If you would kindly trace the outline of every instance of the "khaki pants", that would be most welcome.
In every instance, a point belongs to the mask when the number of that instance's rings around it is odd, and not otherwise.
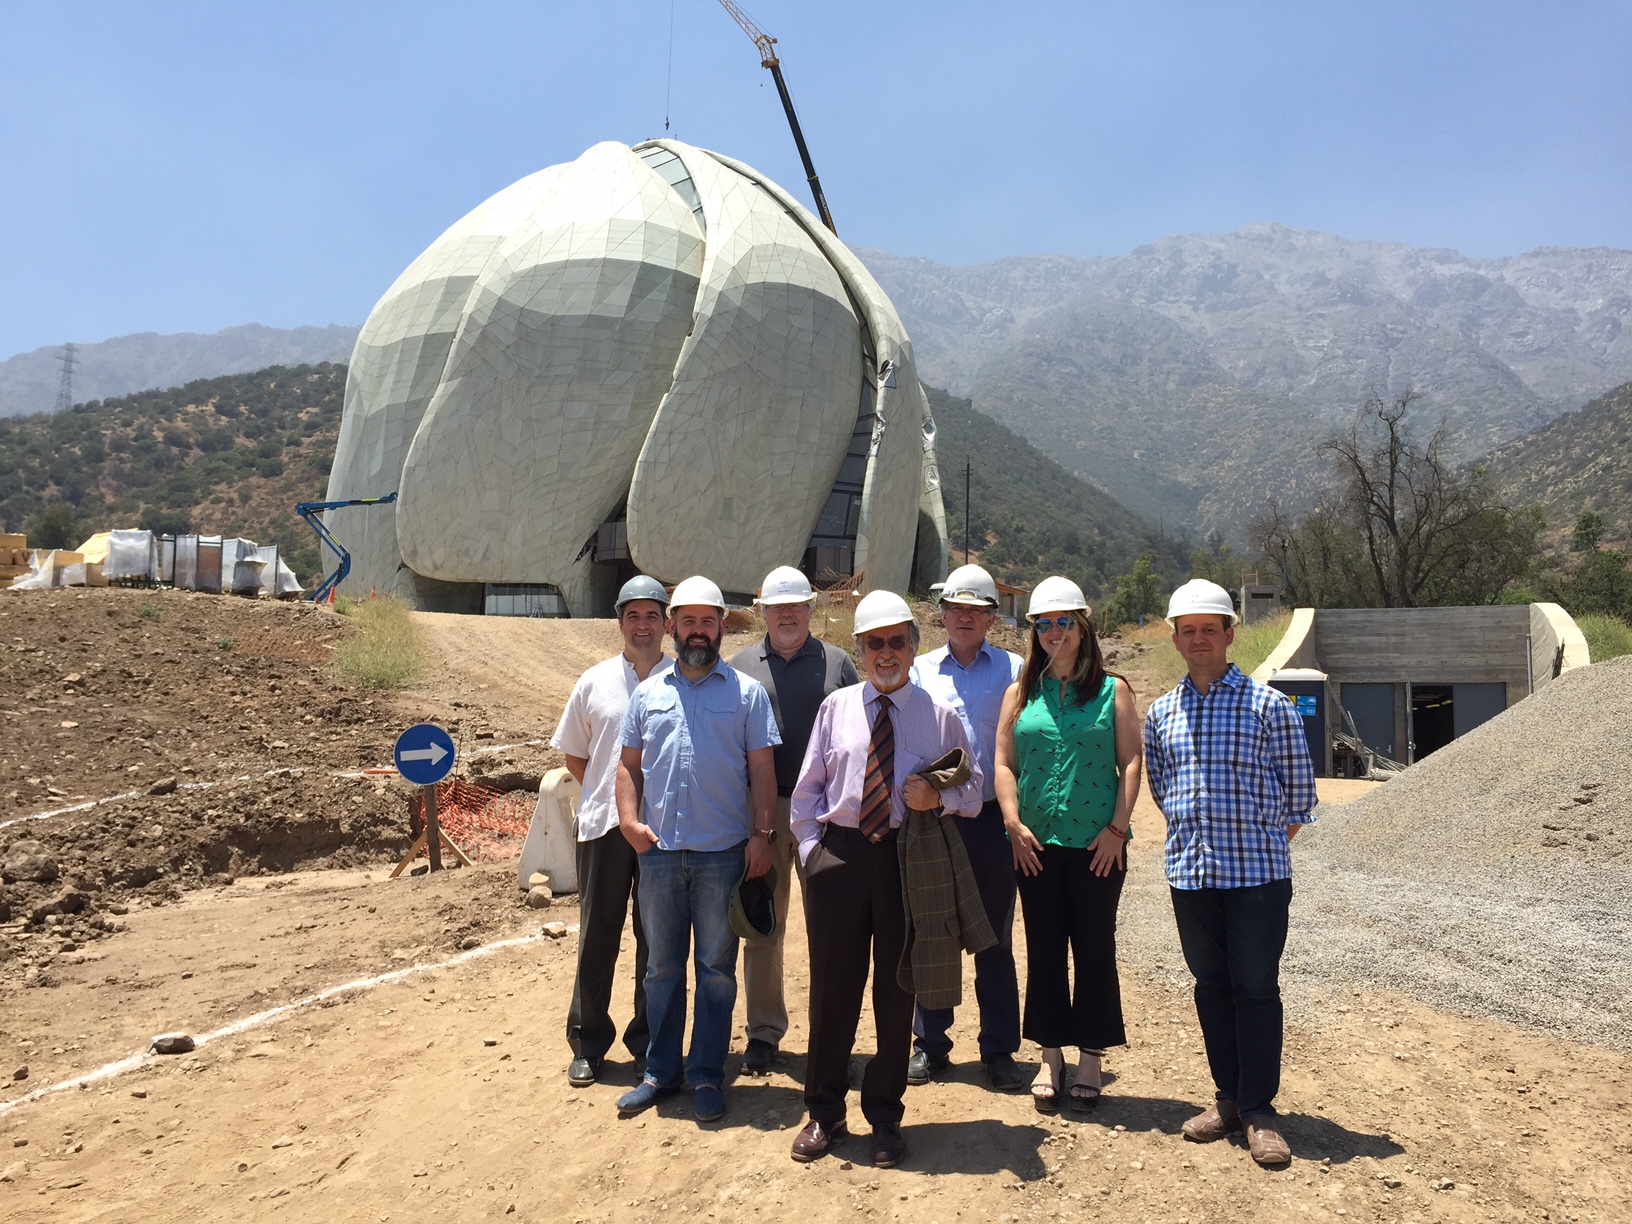
[[[779,1045],[789,1026],[784,990],[784,936],[791,897],[791,881],[796,869],[797,855],[790,829],[790,799],[779,796],[776,811],[777,840],[772,848],[777,881],[774,896],[776,931],[772,940],[743,941],[743,973],[748,1037]]]

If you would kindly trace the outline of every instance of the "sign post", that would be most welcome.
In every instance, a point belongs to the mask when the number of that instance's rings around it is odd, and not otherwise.
[[[430,871],[442,870],[442,850],[444,846],[467,867],[471,861],[440,829],[436,784],[449,775],[456,758],[456,748],[451,738],[442,727],[422,722],[409,728],[397,738],[394,754],[397,770],[404,780],[422,789],[425,827],[391,875],[395,879],[417,856],[422,847],[427,851]]]

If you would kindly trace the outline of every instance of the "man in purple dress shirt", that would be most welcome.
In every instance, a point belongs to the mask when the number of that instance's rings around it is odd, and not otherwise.
[[[980,813],[983,781],[977,764],[964,786],[937,791],[915,772],[957,747],[974,756],[959,716],[909,681],[919,635],[905,600],[887,592],[873,592],[856,607],[855,633],[868,683],[835,691],[820,706],[791,804],[791,828],[805,872],[804,891],[810,954],[810,1033],[805,1089],[809,1120],[793,1143],[792,1158],[803,1163],[821,1157],[845,1127],[848,1068],[871,964],[877,1049],[862,1078],[861,1109],[872,1129],[870,1158],[880,1168],[896,1165],[907,1150],[900,1131],[915,1002],[896,980],[907,928],[896,837],[908,808],[971,817]]]

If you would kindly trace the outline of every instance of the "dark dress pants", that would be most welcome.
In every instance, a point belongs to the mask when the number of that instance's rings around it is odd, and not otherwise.
[[[1126,876],[1125,868],[1115,868],[1105,877],[1092,872],[1093,850],[1044,844],[1040,853],[1041,869],[1037,875],[1020,877],[1019,891],[1024,911],[1028,967],[1024,1036],[1046,1048],[1074,1047],[1100,1051],[1126,1042],[1116,958],[1117,911]],[[1074,985],[1067,956],[1074,965]]]
[[[574,1055],[604,1059],[616,1038],[616,1027],[610,1015],[610,1004],[625,922],[632,900],[635,943],[634,985],[634,1014],[623,1035],[623,1043],[636,1058],[646,1054],[649,1038],[644,985],[648,959],[648,946],[641,918],[638,882],[638,856],[616,826],[602,837],[577,843],[580,921],[578,962],[567,1024],[567,1038]]]
[[[804,1098],[811,1118],[830,1128],[845,1119],[849,1060],[853,1049],[870,965],[877,1051],[867,1064],[861,1083],[861,1112],[872,1126],[900,1125],[911,1041],[913,997],[898,984],[897,972],[906,934],[896,830],[877,843],[870,843],[855,830],[829,825],[805,863],[804,890],[810,957],[810,1033]]]
[[[1020,1008],[1016,965],[1013,953],[1013,924],[1016,896],[1016,879],[1011,846],[1006,835],[1000,806],[992,799],[973,819],[949,818],[949,823],[961,833],[986,914],[999,942],[974,957],[975,990],[980,1022],[978,1048],[982,1061],[1000,1054],[1014,1054],[1020,1047]],[[914,1026],[917,1048],[936,1057],[948,1057],[954,1043],[948,1033],[954,1019],[954,1009],[915,1009]]]
[[[1198,1019],[1217,1095],[1235,1102],[1242,1117],[1275,1116],[1273,1101],[1279,1089],[1283,1033],[1283,1011],[1278,982],[1279,962],[1287,939],[1291,882],[1290,878],[1256,886],[1170,890],[1183,953],[1196,982],[1194,992]]]

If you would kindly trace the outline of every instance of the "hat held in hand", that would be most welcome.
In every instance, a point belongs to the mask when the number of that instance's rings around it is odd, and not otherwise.
[[[756,942],[770,939],[776,932],[777,919],[774,902],[774,891],[777,879],[776,869],[772,867],[762,877],[747,879],[745,862],[743,877],[732,894],[729,912],[730,925],[735,933],[743,939]]]

